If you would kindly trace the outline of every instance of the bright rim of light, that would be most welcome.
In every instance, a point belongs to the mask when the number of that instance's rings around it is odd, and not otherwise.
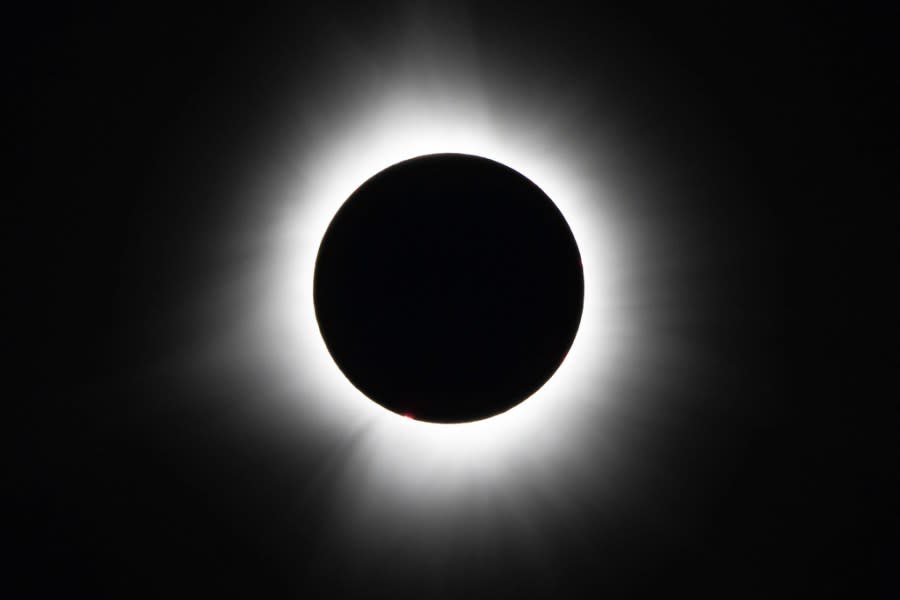
[[[622,260],[606,211],[610,204],[575,140],[555,136],[549,126],[536,135],[522,116],[492,114],[474,93],[435,97],[407,88],[393,92],[330,120],[324,117],[314,134],[304,139],[308,153],[301,159],[295,178],[282,188],[270,240],[270,269],[266,275],[266,294],[262,307],[265,354],[277,362],[284,393],[296,403],[291,412],[301,426],[337,440],[358,439],[349,470],[358,489],[369,486],[369,498],[388,493],[392,505],[453,502],[492,481],[493,487],[535,464],[550,465],[555,456],[572,450],[585,416],[603,404],[613,361],[610,356],[621,351],[623,329],[628,329],[621,313],[622,294],[614,288]],[[391,413],[363,395],[343,375],[328,352],[318,328],[313,303],[313,276],[316,257],[323,235],[338,209],[360,184],[387,167],[410,158],[433,153],[461,153],[485,157],[511,167],[538,185],[557,205],[572,230],[582,256],[585,283],[584,308],[580,328],[566,359],[552,378],[528,399],[501,415],[471,423],[449,425],[421,422]]]

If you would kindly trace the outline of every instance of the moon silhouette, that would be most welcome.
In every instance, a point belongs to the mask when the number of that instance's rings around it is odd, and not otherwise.
[[[414,158],[391,166],[364,182],[341,207],[326,231],[317,256],[314,279],[314,299],[317,322],[329,352],[342,372],[364,395],[392,412],[419,420],[440,423],[461,423],[489,418],[509,410],[533,394],[557,371],[576,335],[584,306],[584,279],[579,249],[567,222],[549,197],[529,179],[509,167],[485,158],[460,154],[437,154]]]

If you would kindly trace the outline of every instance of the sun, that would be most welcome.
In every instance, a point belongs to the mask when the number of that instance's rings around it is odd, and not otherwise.
[[[611,372],[620,367],[628,342],[628,320],[623,291],[616,286],[622,277],[626,255],[611,217],[613,201],[598,183],[581,140],[550,135],[537,135],[513,113],[492,117],[474,94],[459,90],[451,97],[424,95],[398,85],[391,93],[342,114],[339,126],[304,139],[295,174],[274,191],[279,197],[269,236],[268,264],[263,283],[265,291],[258,308],[260,340],[266,355],[274,360],[277,385],[291,405],[284,419],[293,420],[301,434],[305,429],[335,441],[355,439],[351,471],[356,473],[355,485],[371,485],[398,507],[408,500],[420,506],[457,500],[489,480],[523,477],[532,464],[543,464],[577,448],[586,416],[612,401]],[[325,231],[337,210],[361,183],[393,164],[422,155],[445,153],[467,154],[491,159],[523,174],[553,199],[579,244],[584,276],[584,302],[581,323],[568,355],[554,376],[536,393],[507,412],[483,421],[457,424],[428,423],[395,414],[370,401],[347,380],[330,355],[318,329],[313,301],[313,277],[317,253]]]

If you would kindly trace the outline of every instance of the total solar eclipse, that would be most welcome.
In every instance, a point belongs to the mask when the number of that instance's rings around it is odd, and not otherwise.
[[[343,204],[326,230],[316,259],[313,294],[317,321],[328,350],[341,371],[366,396],[392,412],[419,420],[440,423],[461,423],[485,419],[507,411],[535,393],[557,371],[574,339],[582,316],[584,283],[580,254],[572,232],[556,205],[539,187],[517,171],[487,158],[460,154],[437,154],[417,157],[391,166],[364,182]]]

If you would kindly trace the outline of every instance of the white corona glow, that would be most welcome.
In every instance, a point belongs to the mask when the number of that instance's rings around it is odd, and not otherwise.
[[[600,143],[573,133],[558,120],[535,121],[526,101],[510,101],[498,112],[492,104],[506,100],[495,93],[487,101],[482,85],[454,83],[452,90],[430,90],[399,75],[397,82],[359,93],[363,100],[316,113],[315,121],[296,123],[297,147],[304,149],[274,177],[265,193],[273,198],[262,286],[266,290],[257,307],[255,351],[279,390],[277,419],[294,423],[294,434],[323,440],[331,447],[354,444],[340,477],[349,488],[340,498],[367,528],[394,518],[405,520],[421,515],[420,525],[433,522],[434,510],[456,510],[510,493],[512,487],[548,480],[548,472],[585,449],[584,435],[597,435],[594,416],[614,399],[612,371],[622,370],[634,332],[622,283],[628,244],[623,244],[615,204],[605,187],[596,156]],[[585,293],[581,323],[569,353],[553,377],[531,397],[503,414],[479,422],[449,425],[426,423],[396,415],[367,398],[348,381],[328,352],[318,328],[313,303],[313,276],[318,248],[333,216],[358,186],[383,169],[407,159],[435,153],[460,153],[486,157],[516,170],[540,187],[559,208],[576,238],[584,269]],[[364,517],[378,506],[378,517]]]
[[[531,129],[527,123],[490,116],[475,94],[459,93],[440,99],[400,87],[342,120],[342,125],[311,148],[294,181],[284,187],[270,248],[272,269],[267,273],[267,294],[260,314],[265,315],[269,354],[278,360],[287,395],[296,397],[295,417],[338,438],[361,434],[352,469],[358,483],[367,480],[373,489],[390,490],[394,502],[453,501],[490,481],[494,487],[536,461],[549,465],[555,453],[571,449],[579,430],[579,421],[596,408],[596,403],[609,401],[603,393],[614,344],[625,344],[622,333],[628,327],[619,309],[623,296],[614,289],[621,260],[614,243],[618,240],[603,211],[608,202],[594,178],[587,177],[573,141],[520,133]],[[585,283],[584,308],[580,328],[566,359],[552,378],[532,396],[506,413],[478,422],[448,425],[421,422],[395,415],[364,396],[345,377],[331,358],[318,329],[313,303],[313,273],[319,245],[332,217],[356,188],[373,175],[398,162],[421,155],[447,152],[477,155],[503,163],[531,179],[554,201],[568,222],[581,252]]]

